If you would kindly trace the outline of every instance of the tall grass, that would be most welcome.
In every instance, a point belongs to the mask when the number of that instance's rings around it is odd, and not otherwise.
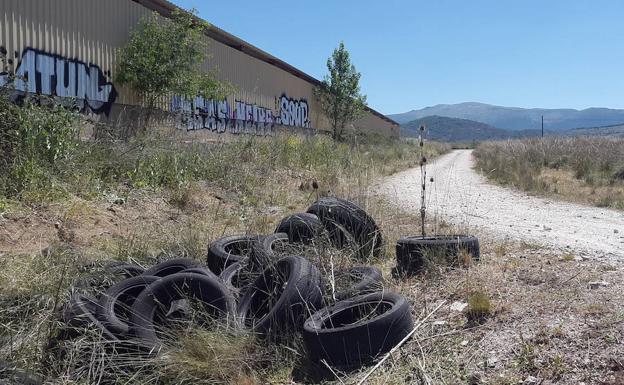
[[[598,205],[624,209],[624,140],[615,138],[570,137],[550,137],[541,139],[515,140],[503,142],[489,142],[479,145],[474,153],[479,168],[491,179],[523,190],[545,193],[552,193]]]
[[[24,188],[17,199],[37,203],[44,202],[64,194],[75,194],[87,199],[105,193],[147,188],[177,190],[186,188],[195,182],[202,182],[249,199],[254,203],[258,191],[263,189],[270,190],[275,182],[270,176],[281,175],[282,182],[290,178],[313,179],[324,189],[331,190],[345,179],[369,178],[394,172],[406,167],[415,165],[418,156],[414,145],[400,141],[389,141],[373,144],[350,145],[336,142],[325,136],[302,137],[295,135],[283,134],[265,138],[257,137],[244,137],[214,142],[186,141],[180,133],[164,136],[151,136],[134,139],[128,142],[80,142],[70,156],[56,163],[56,169],[32,189]],[[432,143],[427,146],[428,155],[433,156],[449,150],[443,145]]]

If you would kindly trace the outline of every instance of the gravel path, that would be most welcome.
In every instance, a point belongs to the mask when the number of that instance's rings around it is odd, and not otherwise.
[[[542,245],[558,250],[567,250],[578,256],[602,258],[624,257],[624,212],[557,201],[528,195],[522,192],[490,184],[484,177],[473,170],[472,150],[457,150],[441,157],[427,167],[427,176],[435,178],[433,184],[429,184],[427,193],[428,215],[434,222],[441,219],[463,228],[498,239],[507,239]],[[376,193],[382,195],[402,208],[418,213],[420,206],[420,168],[414,168],[386,178],[375,189]]]

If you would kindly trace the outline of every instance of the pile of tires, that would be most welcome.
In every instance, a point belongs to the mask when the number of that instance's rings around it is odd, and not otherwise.
[[[281,255],[275,251],[279,244],[312,244],[326,238],[337,247],[356,244],[359,257],[366,258],[381,253],[381,234],[375,223],[366,212],[351,202],[336,198],[322,198],[305,213],[288,216],[279,223],[274,234],[254,236],[244,235],[222,237],[210,244],[205,265],[190,259],[174,259],[162,262],[145,270],[135,265],[116,265],[112,268],[123,278],[110,286],[96,298],[78,292],[72,296],[64,311],[67,339],[89,330],[96,330],[103,339],[121,347],[154,355],[170,343],[168,339],[180,324],[198,324],[205,328],[230,327],[246,329],[270,342],[293,338],[301,333],[310,360],[326,362],[339,368],[352,368],[371,362],[375,357],[388,351],[409,333],[413,325],[408,303],[402,296],[383,290],[383,278],[380,270],[371,266],[355,266],[335,272],[331,279],[347,282],[329,295],[319,267],[304,257],[296,255]]]
[[[145,270],[136,265],[132,271],[134,275],[123,279],[109,287],[97,298],[80,293],[73,294],[64,311],[63,317],[66,327],[64,333],[65,338],[72,338],[87,330],[96,330],[103,340],[116,344],[118,348],[122,346],[134,348],[152,353],[158,351],[169,334],[168,331],[176,321],[183,321],[192,316],[187,308],[180,305],[193,301],[202,304],[201,312],[210,316],[212,321],[227,323],[235,319],[235,301],[230,291],[214,273],[194,260],[179,258],[162,262]]]

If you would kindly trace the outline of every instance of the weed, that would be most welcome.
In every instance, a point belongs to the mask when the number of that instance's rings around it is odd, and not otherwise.
[[[577,258],[571,253],[564,253],[560,258],[561,261],[568,262],[573,261]]]
[[[537,354],[535,345],[527,341],[521,336],[521,344],[520,351],[516,353],[516,363],[518,367],[519,371],[531,374],[535,373],[539,370],[538,361],[539,356]]]
[[[492,310],[492,305],[488,296],[488,295],[480,291],[474,291],[469,295],[468,300],[468,306],[465,312],[466,316],[469,321],[479,323],[484,321],[491,314]]]
[[[157,365],[166,383],[176,384],[181,383],[208,384],[262,384],[258,375],[257,370],[270,361],[269,351],[257,342],[255,336],[248,334],[237,335],[221,331],[217,332],[202,330],[196,330],[189,334],[181,337],[178,346],[158,359]]]

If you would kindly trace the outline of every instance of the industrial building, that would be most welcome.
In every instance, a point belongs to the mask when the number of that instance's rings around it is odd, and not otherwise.
[[[155,11],[167,18],[176,7],[165,0],[1,0],[0,5],[0,52],[6,56],[7,66],[0,75],[0,85],[9,82],[9,72],[17,75],[14,85],[15,89],[75,100],[86,113],[92,114],[101,121],[113,123],[130,118],[141,102],[132,90],[113,83],[116,51],[128,41],[130,33],[144,17]],[[243,133],[270,134],[278,130],[305,131],[328,131],[330,126],[313,95],[313,90],[320,82],[289,64],[212,25],[206,32],[211,56],[202,66],[207,70],[217,68],[217,77],[229,81],[237,90],[225,100],[205,100],[199,97],[191,101],[173,96],[161,105],[177,128],[185,130],[203,130],[214,133]],[[359,133],[371,133],[392,137],[399,137],[399,124],[368,107],[364,115],[350,128]],[[320,56],[311,60],[326,60]]]

